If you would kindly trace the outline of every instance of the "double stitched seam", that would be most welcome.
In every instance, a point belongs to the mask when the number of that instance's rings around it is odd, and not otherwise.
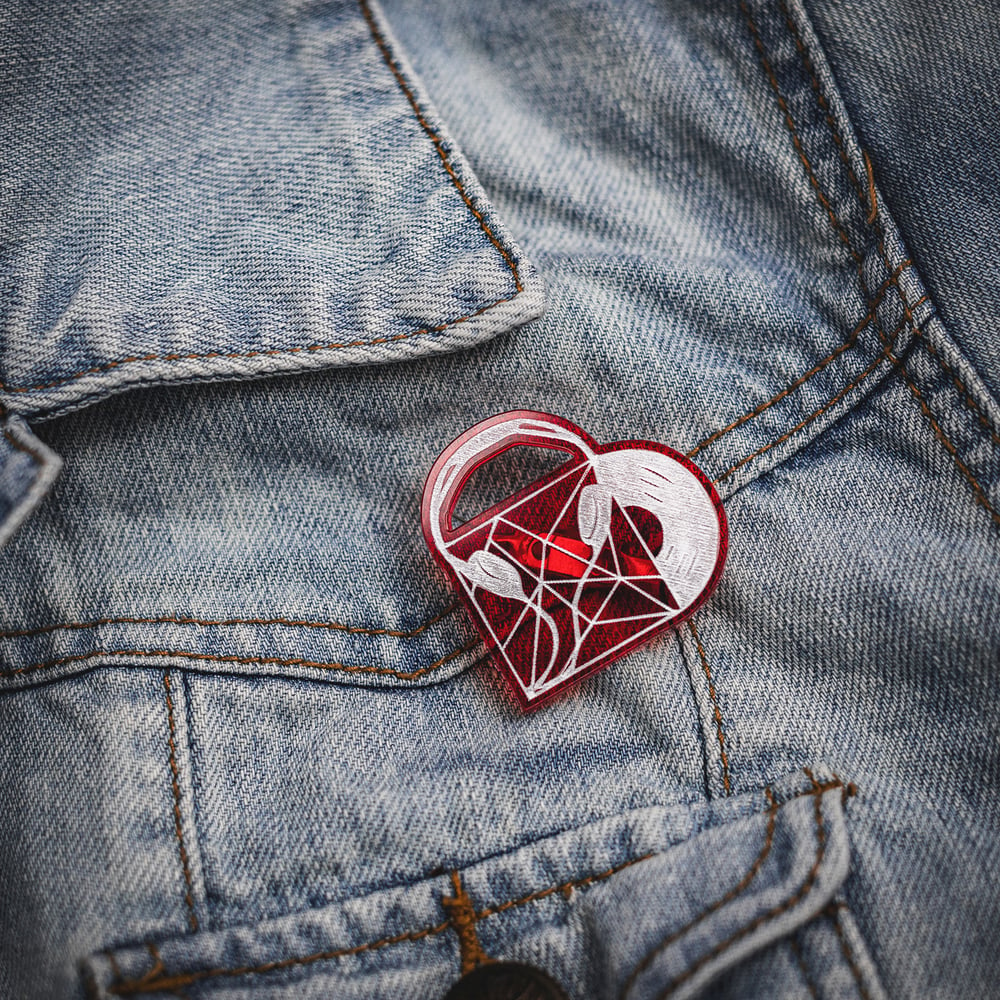
[[[394,944],[418,940],[442,933],[453,925],[450,920],[433,926],[385,937],[375,941],[347,948],[326,950],[303,956],[294,956],[266,963],[228,968],[216,968],[169,975],[156,955],[154,969],[138,979],[125,980],[118,971],[112,955],[107,956],[117,980],[109,988],[110,994],[123,996],[175,990],[207,979],[259,974],[377,950]],[[655,857],[655,851],[628,859],[601,872],[566,881],[509,901],[479,910],[475,919],[480,920],[557,895],[570,898],[574,891],[605,880],[626,869]],[[807,770],[812,786],[811,790],[795,793],[778,805],[784,805],[797,798],[817,795],[833,788],[842,787],[841,780],[819,784]],[[774,809],[774,796],[770,793],[768,811]]]
[[[167,670],[163,676],[168,722],[168,741],[175,834],[185,882],[185,900],[188,912],[188,920],[192,931],[196,931],[199,925],[195,910],[193,896],[193,885],[188,854],[184,839],[181,808],[181,795],[176,750],[176,734],[174,708],[171,690],[171,674]]]
[[[705,919],[741,895],[755,879],[771,851],[779,806],[769,786],[764,790],[768,804],[766,833],[763,846],[747,871],[737,884],[728,892],[708,906],[690,921],[664,938],[641,959],[623,985],[620,995],[621,1000],[627,996],[638,978],[662,952]]]
[[[502,304],[513,300],[524,290],[516,262],[494,233],[482,212],[478,210],[451,163],[449,154],[438,134],[428,121],[379,30],[366,0],[359,0],[359,7],[379,52],[412,110],[417,122],[430,140],[449,180],[489,241],[500,254],[514,281],[515,290],[513,294],[500,298],[476,310],[441,324],[387,337],[353,341],[313,344],[245,352],[223,352],[151,354],[131,356],[76,372],[54,381],[27,386],[15,386],[0,382],[0,389],[13,393],[23,393],[59,387],[90,375],[100,374],[127,365],[141,362],[255,358],[383,345],[440,332],[468,321]]]
[[[378,940],[347,948],[327,950],[304,956],[295,956],[256,965],[248,965],[231,968],[216,968],[169,975],[156,956],[153,970],[138,979],[120,980],[112,984],[108,990],[112,995],[124,996],[160,992],[170,992],[208,979],[266,973],[369,952],[403,942],[413,942],[442,933],[453,926],[451,919],[436,925],[385,937]],[[480,911],[474,917],[478,920],[544,899],[555,894],[570,895],[573,891],[607,879],[621,871],[651,858],[654,854],[650,853],[620,863],[602,872],[571,880]]]
[[[839,783],[819,784],[809,769],[804,769],[813,786],[814,823],[817,846],[813,865],[800,886],[783,901],[755,918],[715,946],[686,968],[684,972],[674,978],[658,996],[658,1000],[666,997],[694,975],[702,968],[759,927],[797,906],[807,897],[814,887],[826,852],[826,836],[823,819],[822,804],[823,792],[832,787],[840,787]]]
[[[826,913],[832,923],[840,945],[841,951],[848,965],[855,980],[860,997],[864,1000],[871,1000],[871,996],[864,983],[862,975],[853,952],[847,940],[839,919],[839,913],[841,909],[846,909],[846,904],[834,902],[826,908]]]
[[[789,944],[794,957],[803,977],[803,980],[811,997],[818,999],[818,993],[814,982],[810,974],[801,948],[796,938],[797,937],[794,933],[789,939]]]
[[[955,465],[971,486],[976,502],[984,508],[996,524],[1000,525],[1000,511],[996,510],[990,502],[984,490],[973,473],[959,455],[956,448],[938,422],[922,394],[899,359],[893,354],[891,341],[886,343],[884,334],[880,328],[879,333],[884,343],[884,353],[899,369],[904,381],[935,434],[952,458]],[[905,309],[904,323],[910,320],[910,309]]]
[[[876,326],[884,345],[882,351],[876,360],[862,371],[856,378],[833,397],[782,435],[737,462],[714,480],[715,483],[720,483],[743,466],[766,452],[788,440],[805,427],[830,409],[859,386],[884,363],[898,364],[898,360],[889,348],[897,339],[899,334],[909,321],[905,317],[889,336],[888,343],[880,325],[876,320]],[[925,301],[925,297],[915,303],[915,307]]]
[[[981,427],[987,432],[993,444],[1000,447],[1000,437],[994,429],[988,417],[981,407],[973,397],[967,387],[955,371],[941,356],[939,351],[924,337],[921,344],[937,362],[956,388],[967,407],[972,411]]]
[[[710,666],[699,634],[693,619],[689,619],[688,628],[695,643],[708,686],[708,690],[712,706],[720,752],[724,791],[727,796],[731,793],[731,783],[728,756],[726,748],[722,717]]]
[[[292,619],[284,617],[207,619],[177,616],[131,617],[110,617],[84,622],[73,622],[53,624],[22,630],[0,631],[0,639],[24,638],[64,630],[87,630],[109,625],[128,624],[156,624],[187,625],[203,627],[262,626],[280,626],[335,631],[352,634],[398,638],[415,638],[454,612],[458,606],[457,601],[412,630],[398,630],[381,627],[354,626],[333,622],[322,622]]]
[[[855,264],[859,282],[868,306],[866,317],[862,321],[862,327],[872,320],[878,326],[877,306],[881,301],[881,294],[873,295],[864,276],[863,257],[853,246],[843,224],[834,212],[828,198],[823,191],[800,138],[794,118],[782,92],[759,31],[746,0],[739,0],[739,5],[745,17],[753,41],[769,84],[772,90],[795,149],[816,197],[826,212],[832,227],[846,247]],[[835,135],[839,151],[857,188],[858,182],[851,169],[839,135]],[[893,269],[882,254],[887,269],[897,279],[889,283],[899,291],[898,277],[901,269]],[[857,384],[878,366],[872,366],[853,385]],[[819,92],[818,82],[813,74],[813,90]],[[761,454],[768,449],[764,449],[756,454]],[[843,392],[836,398],[843,398]],[[906,261],[908,267],[913,262]]]
[[[912,382],[886,342],[886,337],[876,314],[874,321],[884,346],[882,356],[848,387],[822,408],[787,434],[737,463],[716,481],[724,479],[741,466],[790,436],[840,399],[876,369],[882,360],[887,359],[900,370],[935,433],[955,460],[957,466],[972,486],[978,502],[984,505],[996,522],[1000,523],[1000,515],[993,509],[971,471],[960,460],[955,449],[934,417],[918,389]],[[792,138],[793,144],[822,207],[829,209],[829,202],[819,187],[815,174],[805,153],[794,122],[766,53],[759,31],[745,0],[739,0],[739,5],[744,14],[768,80]],[[863,209],[865,201],[860,182],[851,166],[825,96],[819,105],[826,113],[826,121]],[[822,91],[813,66],[786,6],[782,5],[785,15],[785,21],[811,79],[814,93],[819,96]],[[908,325],[914,334],[922,340],[922,331],[912,321],[913,311],[927,299],[909,304],[897,281],[895,286],[904,308],[904,322],[889,338],[892,343],[904,325]],[[860,284],[868,302],[874,301],[861,266],[861,257],[848,242],[848,248],[856,264]],[[890,265],[884,244],[884,234],[877,232],[879,251],[884,265],[890,270]],[[847,231],[831,212],[831,222],[839,236],[844,239]],[[877,206],[873,200],[869,208],[877,212]],[[874,181],[872,176],[870,187],[874,193]],[[866,210],[869,218],[873,212]]]
[[[143,658],[175,658],[224,664],[299,667],[353,674],[372,674],[380,676],[392,676],[402,680],[415,680],[436,670],[463,654],[475,649],[482,641],[477,639],[452,651],[430,665],[411,671],[403,671],[392,668],[306,660],[301,658],[249,657],[230,655],[218,655],[172,650],[97,650],[86,653],[74,655],[0,672],[0,678],[10,677],[86,660],[128,657]]]
[[[791,35],[811,81],[811,85],[837,149],[862,207],[866,204],[863,188],[851,164],[836,122],[833,116],[807,49],[785,3],[779,0],[787,29]],[[995,523],[1000,524],[1000,513],[990,503],[982,487],[972,472],[959,456],[957,450],[937,420],[922,394],[901,363],[897,361],[901,374],[937,438],[952,458],[955,465],[972,488],[977,503],[984,507]],[[912,313],[923,300],[909,305],[904,291],[897,285],[897,290],[912,331],[941,367],[943,373],[951,378],[959,392],[959,397],[972,412],[995,444],[1000,444],[997,435],[980,407],[954,372],[923,335],[923,331],[912,322]],[[868,219],[871,224],[878,221],[873,169],[866,154],[870,208]],[[889,261],[885,246],[884,226],[879,225],[876,231],[879,252],[884,265],[889,268]],[[755,26],[743,0],[739,0],[765,62],[765,67],[769,70]],[[781,96],[777,89],[773,74],[769,72],[769,77],[781,104]]]
[[[913,265],[911,260],[905,260],[898,265],[880,287],[870,305],[869,312],[853,329],[844,343],[840,345],[808,371],[774,396],[719,430],[708,436],[687,453],[688,457],[694,458],[699,452],[731,431],[756,418],[789,395],[824,369],[841,355],[855,346],[861,333],[875,318],[875,310],[891,287],[896,286],[902,272]]]
[[[864,188],[853,168],[837,124],[821,85],[813,63],[799,31],[784,0],[778,0],[786,23],[810,79],[812,88],[836,147],[859,201],[864,205],[865,197]],[[993,444],[1000,445],[1000,437],[994,430],[988,418],[962,381],[934,347],[923,338],[924,345],[955,385],[968,408],[972,410],[981,426],[988,431]],[[863,152],[867,177],[868,200],[871,208],[867,221],[874,226],[877,221],[877,198],[872,163],[867,153]],[[885,266],[890,267],[885,247],[884,232],[879,224],[877,230],[879,252]],[[905,294],[897,284],[897,289],[904,307],[916,309],[918,303],[908,306]],[[916,333],[923,333],[917,328]]]

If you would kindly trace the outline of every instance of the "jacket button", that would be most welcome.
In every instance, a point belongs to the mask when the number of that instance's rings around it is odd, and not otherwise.
[[[492,962],[480,966],[463,976],[447,993],[444,1000],[568,1000],[564,991],[547,973],[528,965],[512,962]]]

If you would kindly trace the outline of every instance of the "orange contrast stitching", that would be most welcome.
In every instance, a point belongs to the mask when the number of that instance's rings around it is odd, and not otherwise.
[[[784,434],[736,463],[714,480],[715,484],[721,482],[744,465],[785,441],[828,410],[857,387],[885,361],[896,363],[896,359],[884,349],[879,357],[852,382],[823,405]],[[896,328],[891,336],[893,341],[906,324],[905,318]],[[922,298],[914,307],[922,303],[926,298]]]
[[[449,179],[486,236],[500,254],[514,279],[515,293],[500,299],[458,318],[439,325],[392,336],[371,339],[244,352],[223,352],[155,354],[128,357],[80,371],[54,381],[28,386],[16,386],[0,383],[0,390],[18,393],[54,388],[93,374],[100,374],[128,364],[140,362],[251,358],[382,345],[440,332],[472,319],[501,304],[511,301],[524,290],[516,263],[495,235],[481,212],[477,209],[453,167],[440,137],[428,122],[410,87],[406,82],[372,16],[367,0],[359,0],[359,6],[374,41],[421,127],[430,139]]]
[[[728,758],[725,743],[723,728],[723,722],[711,671],[703,645],[693,619],[689,619],[688,628],[695,642],[707,681],[710,698],[712,703],[721,757],[724,790],[726,795],[731,794],[731,785]]]
[[[561,894],[567,897],[576,889],[586,887],[594,883],[605,880],[625,869],[651,858],[655,855],[651,852],[615,865],[599,873],[562,883],[530,894],[526,896],[491,907],[486,908],[478,912],[477,918],[481,919],[502,913],[521,906],[544,899],[556,894]]]
[[[804,881],[790,896],[767,912],[761,914],[712,948],[671,981],[657,997],[661,1000],[690,978],[701,968],[739,940],[745,937],[763,924],[786,912],[803,901],[812,890],[824,858],[826,847],[826,835],[823,823],[822,800],[823,785],[817,782],[811,771],[803,769],[813,785],[814,813],[817,847],[813,864]]]
[[[855,957],[843,931],[839,918],[840,909],[846,909],[846,904],[840,904],[834,903],[827,907],[826,911],[832,922],[840,945],[841,950],[855,980],[861,1000],[871,1000],[871,996],[864,983],[860,969],[857,964]]]
[[[129,995],[159,991],[164,992],[207,979],[223,976],[230,977],[267,972],[370,951],[405,941],[414,941],[444,932],[452,925],[449,920],[437,925],[395,935],[349,948],[319,952],[302,957],[292,957],[259,965],[203,970],[151,980],[149,973],[137,980],[121,981],[109,987],[109,992],[116,995]],[[652,858],[655,852],[650,852],[641,856],[627,860],[598,873],[567,881],[507,902],[483,909],[476,914],[478,920],[558,894],[569,896],[573,891],[607,879],[621,871]],[[817,783],[811,772],[806,771],[813,786],[810,791],[797,793],[783,803],[808,795],[815,795],[843,785],[840,781]],[[772,806],[773,796],[769,796],[769,811]]]
[[[860,333],[874,318],[876,309],[883,299],[889,288],[896,284],[901,273],[914,263],[910,260],[905,260],[896,267],[890,276],[880,287],[869,305],[869,312],[851,332],[846,341],[813,367],[773,397],[742,416],[723,428],[715,432],[695,446],[687,455],[692,458],[709,445],[737,427],[758,416],[777,403],[825,368],[839,356],[854,346]]]
[[[63,630],[82,630],[117,624],[171,624],[210,627],[221,627],[247,625],[262,626],[286,626],[338,631],[353,634],[399,638],[414,638],[455,611],[459,607],[456,601],[413,630],[398,630],[346,625],[334,622],[320,622],[279,617],[250,619],[233,618],[225,619],[203,619],[191,617],[162,616],[150,617],[112,617],[83,622],[52,624],[24,630],[0,631],[0,639],[23,638]]]
[[[242,352],[214,352],[198,353],[131,356],[78,372],[54,381],[27,386],[16,386],[0,383],[0,390],[16,393],[24,393],[58,387],[89,375],[100,374],[131,363],[155,361],[209,360],[218,358],[231,359],[242,359],[258,357],[267,357],[306,352],[316,352],[388,344],[416,337],[437,333],[470,320],[499,305],[514,299],[520,291],[514,295],[499,299],[466,315],[439,325],[388,337],[339,343],[313,344],[296,347]]]
[[[895,364],[899,365],[901,375],[917,402],[922,412],[930,424],[934,433],[950,455],[955,465],[967,480],[973,491],[976,503],[982,506],[996,524],[1000,525],[1000,511],[993,507],[985,491],[972,472],[959,456],[958,451],[936,419],[924,397],[908,373],[892,352],[890,344],[884,348],[884,353]]]
[[[860,202],[864,204],[863,188],[852,166],[837,125],[819,81],[817,73],[796,25],[784,0],[778,0],[789,31],[792,36],[797,50],[810,77],[811,85],[819,105],[825,116],[826,123],[832,134],[839,156],[845,165]],[[873,194],[871,204],[877,207],[877,202]]]
[[[17,439],[10,431],[5,429],[3,435],[13,448],[32,457],[39,465],[45,465],[44,455]],[[4,411],[0,410],[0,416]]]
[[[829,105],[821,86],[812,61],[784,0],[779,0],[786,23],[812,82],[812,87],[825,114],[826,122],[862,206],[865,201],[862,186],[851,164],[836,122],[829,110]],[[971,485],[977,502],[984,507],[996,523],[1000,524],[1000,516],[988,501],[985,492],[972,473],[959,457],[957,451],[940,427],[916,386],[910,379],[904,368],[900,366],[901,373],[937,437],[949,453],[959,470]],[[924,336],[922,330],[911,322],[911,328],[959,390],[963,401],[975,414],[981,425],[988,430],[993,443],[1000,444],[1000,440],[983,412],[964,385]],[[863,152],[867,171],[872,205],[871,215],[878,217],[873,173],[870,158]],[[885,246],[884,228],[880,226],[877,234],[880,256],[888,268],[889,262]],[[908,302],[904,291],[897,286],[907,318],[912,320],[912,313],[926,297],[911,306]],[[869,223],[875,222],[874,218],[869,217]]]
[[[149,974],[141,979],[122,982],[109,986],[109,992],[118,996],[128,996],[146,993],[173,992],[180,988],[208,979],[221,976],[234,977],[251,974],[261,974],[297,966],[313,964],[320,961],[349,956],[377,950],[388,946],[406,941],[416,941],[444,932],[451,924],[446,921],[434,926],[386,937],[376,941],[348,948],[319,952],[303,957],[298,956],[252,966],[246,966],[230,969],[214,969],[174,975],[164,973],[157,978],[149,978]]]
[[[193,932],[199,928],[193,898],[193,885],[188,856],[183,835],[181,809],[181,794],[179,784],[179,774],[176,756],[176,736],[173,701],[171,694],[171,679],[169,670],[164,673],[164,685],[168,718],[168,734],[169,762],[171,773],[171,783],[173,795],[173,810],[175,830],[185,883],[185,899],[188,910],[188,919]]]
[[[211,978],[260,974],[296,966],[312,964],[319,961],[364,953],[406,941],[417,941],[443,932],[453,925],[448,920],[434,926],[386,937],[376,941],[348,948],[324,951],[301,957],[296,956],[257,965],[232,968],[215,968],[150,979],[148,974],[140,979],[120,982],[108,987],[111,994],[122,996],[156,992],[167,992]],[[564,894],[606,879],[623,870],[652,857],[651,853],[621,863],[602,872],[569,881],[479,912],[475,918],[480,919],[560,893]]]
[[[312,661],[298,658],[288,659],[272,657],[245,657],[196,653],[188,651],[148,650],[118,650],[108,651],[98,650],[87,653],[74,655],[1,672],[0,677],[9,677],[85,660],[125,657],[176,658],[198,661],[253,665],[298,666],[350,673],[364,673],[393,676],[402,680],[414,680],[435,670],[479,645],[481,640],[477,639],[453,651],[428,666],[407,672],[389,668],[361,665],[348,665],[336,662]]]
[[[935,358],[942,369],[951,379],[956,388],[962,395],[963,400],[969,409],[973,411],[982,427],[988,432],[993,444],[1000,445],[1000,437],[994,429],[987,415],[973,397],[968,389],[951,366],[946,362],[935,347],[924,337],[921,342],[930,354]]]
[[[873,168],[871,160],[867,152],[862,149],[862,154],[865,164],[868,182],[868,193],[870,205],[870,210],[866,220],[869,225],[873,225],[877,219],[878,211],[877,191],[875,185]]]
[[[794,147],[806,171],[807,177],[821,206],[825,209],[831,225],[855,261],[860,266],[863,258],[854,248],[846,231],[823,191],[803,147],[788,106],[782,94],[776,77],[767,56],[759,31],[745,0],[739,0],[739,4],[745,16],[758,52],[788,129],[790,131]]]
[[[427,121],[411,89],[403,76],[375,22],[367,0],[359,0],[359,6],[385,62],[395,78],[400,89],[409,102],[420,125],[431,140],[438,155],[448,175],[468,208],[477,220],[484,232],[504,259],[513,276],[517,292],[521,292],[523,288],[516,265],[507,251],[492,232],[482,214],[477,210],[453,168],[440,137]]]
[[[635,967],[623,986],[620,997],[624,1000],[637,979],[649,966],[658,955],[703,920],[741,895],[753,882],[770,853],[773,843],[777,814],[780,808],[769,786],[764,790],[768,802],[767,823],[764,844],[749,868],[737,884],[724,895],[712,903],[692,920],[670,934],[649,951]]]
[[[492,961],[481,946],[475,926],[478,916],[474,907],[457,871],[451,871],[450,876],[455,896],[441,898],[441,905],[449,917],[449,921],[459,939],[460,951],[460,971],[463,976],[480,965]]]

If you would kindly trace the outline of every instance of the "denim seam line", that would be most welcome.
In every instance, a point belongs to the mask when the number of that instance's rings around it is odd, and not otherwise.
[[[693,618],[688,621],[688,629],[695,643],[698,654],[707,683],[720,751],[723,784],[724,792],[728,797],[731,793],[731,784],[730,769],[722,716],[716,689],[711,670],[701,638]]]
[[[855,981],[861,1000],[871,1000],[871,996],[866,986],[855,956],[847,940],[839,919],[839,911],[848,909],[847,903],[834,901],[826,907],[826,914],[831,921],[840,946],[841,951]]]
[[[817,782],[811,771],[804,769],[813,787],[810,793],[813,798],[815,833],[817,846],[812,866],[800,886],[784,900],[767,911],[762,913],[717,944],[672,980],[657,996],[657,1000],[666,998],[704,966],[722,954],[729,948],[761,926],[792,909],[804,900],[814,888],[826,851],[826,837],[822,806],[823,793],[839,785],[835,782],[822,784]],[[752,876],[739,892],[743,891],[752,882]]]
[[[184,973],[168,974],[157,954],[154,959],[154,968],[138,979],[120,980],[109,986],[108,991],[115,996],[127,996],[158,992],[170,992],[212,978],[261,974],[367,952],[407,941],[417,941],[443,932],[451,926],[451,920],[435,925],[400,933],[348,948],[327,950],[303,956],[295,956],[256,965],[200,970]],[[626,869],[656,856],[656,851],[622,861],[601,872],[560,883],[476,912],[475,917],[480,920],[557,895],[568,897],[572,891],[605,880]],[[768,814],[801,797],[812,796],[818,800],[825,792],[838,788],[848,795],[856,793],[853,785],[845,785],[839,778],[819,783],[808,769],[803,769],[810,781],[812,788],[797,792],[779,801],[768,786],[765,790]]]
[[[198,931],[199,924],[195,910],[193,895],[193,884],[187,849],[184,840],[181,809],[181,796],[176,746],[176,732],[173,701],[171,693],[171,675],[169,669],[163,673],[163,680],[168,720],[168,736],[169,762],[173,800],[173,814],[175,835],[184,878],[185,888],[184,898],[186,903],[188,920],[192,931]]]
[[[785,0],[778,1],[784,15],[786,25],[792,36],[804,66],[810,77],[811,84],[817,103],[823,112],[825,121],[858,199],[864,206],[865,196],[862,185],[851,163],[836,120],[831,113],[829,103],[823,91],[814,65]],[[954,384],[961,396],[963,403],[973,412],[982,428],[987,431],[994,445],[1000,446],[1000,435],[992,426],[986,414],[976,401],[967,387],[929,341],[924,336],[921,341]],[[885,248],[884,225],[878,216],[876,191],[872,164],[867,152],[862,151],[865,162],[871,211],[867,218],[868,224],[876,229],[880,255],[886,267],[890,266]],[[897,291],[905,308],[908,304],[905,293],[897,284]],[[915,310],[919,303],[915,303],[908,308]]]
[[[822,795],[835,788],[844,789],[845,794],[854,794],[856,790],[853,785],[845,786],[839,779],[829,782],[818,782],[810,769],[804,768],[812,786],[811,790],[792,797],[813,796],[817,849],[813,864],[804,881],[789,897],[743,926],[715,946],[690,965],[667,985],[657,998],[665,998],[707,964],[759,926],[786,912],[804,899],[813,887],[825,854],[825,832],[823,826]],[[741,880],[723,896],[712,903],[686,924],[669,935],[648,952],[631,973],[621,991],[620,1000],[624,1000],[638,978],[661,953],[699,923],[744,893],[756,878],[771,850],[778,811],[791,799],[778,803],[771,790],[766,788],[768,823],[762,848]]]
[[[894,287],[902,299],[906,300],[899,288],[899,278],[906,269],[914,264],[908,259],[893,267],[888,261],[883,249],[882,258],[886,266],[887,277],[873,295],[865,278],[863,256],[851,243],[846,227],[836,213],[819,180],[799,135],[796,124],[769,60],[759,31],[745,0],[737,0],[746,19],[752,39],[792,140],[793,146],[816,198],[834,232],[846,247],[854,263],[867,308],[866,313],[841,345],[774,396],[696,445],[689,454],[694,455],[735,428],[751,421],[804,384],[852,347],[858,344],[861,333],[870,323],[879,328],[878,307],[882,302],[888,289]],[[884,351],[876,363],[870,365],[848,386],[786,433],[734,465],[714,481],[719,482],[752,460],[789,439],[856,388],[886,360]],[[910,307],[915,308],[926,299]]]
[[[187,973],[167,974],[157,955],[153,969],[140,979],[120,981],[109,986],[109,992],[118,997],[159,992],[170,992],[207,979],[262,974],[368,952],[408,941],[416,941],[445,932],[453,924],[450,919],[438,924],[389,936],[348,948],[327,950],[304,956],[294,956],[252,966],[199,970]],[[628,859],[601,872],[570,880],[476,912],[474,917],[479,920],[559,894],[565,894],[607,879],[629,867],[652,858],[654,854],[650,853],[637,857]]]
[[[524,289],[516,262],[492,230],[483,213],[477,208],[451,163],[448,152],[441,138],[427,119],[376,23],[367,0],[358,0],[358,5],[374,42],[401,92],[409,104],[417,122],[430,140],[448,178],[472,216],[502,258],[514,281],[515,292],[464,315],[441,324],[387,337],[325,344],[313,344],[245,352],[224,352],[153,354],[131,356],[80,371],[53,381],[27,386],[17,386],[0,382],[0,390],[15,393],[25,393],[50,389],[65,385],[89,375],[100,374],[128,364],[155,361],[171,362],[223,358],[254,358],[306,352],[328,351],[382,345],[441,332],[451,327],[459,325],[517,297]]]
[[[810,996],[815,1000],[819,1000],[819,995],[815,984],[810,973],[801,947],[798,941],[798,931],[788,937],[790,949],[794,959],[802,975],[803,981]]]
[[[779,806],[769,786],[764,790],[768,804],[766,833],[763,846],[744,875],[726,894],[717,899],[685,924],[668,935],[647,952],[634,968],[626,980],[620,993],[620,1000],[625,1000],[640,975],[645,971],[658,955],[709,916],[737,898],[746,890],[755,879],[771,851]]]
[[[96,650],[86,653],[73,655],[0,672],[0,678],[11,677],[93,659],[132,657],[139,658],[175,658],[189,660],[246,665],[305,667],[320,670],[350,673],[363,673],[395,677],[401,680],[415,680],[432,672],[481,645],[482,640],[477,638],[463,646],[456,648],[430,665],[410,671],[402,671],[394,668],[345,664],[337,662],[312,661],[300,658],[256,657],[198,653],[190,651],[166,650]]]
[[[908,259],[899,264],[878,289],[870,305],[869,311],[853,329],[845,341],[810,369],[772,397],[724,427],[712,433],[687,452],[688,457],[694,457],[701,451],[731,431],[754,419],[789,395],[827,367],[841,355],[856,346],[863,330],[875,320],[875,310],[882,301],[890,288],[897,284],[900,276],[905,270],[913,266],[913,262]]]
[[[415,638],[454,612],[460,606],[455,602],[411,630],[398,630],[385,627],[354,626],[335,622],[324,622],[294,619],[285,617],[209,619],[183,616],[111,617],[82,622],[59,623],[19,630],[0,631],[0,640],[30,637],[62,630],[86,630],[108,625],[127,624],[164,624],[191,625],[201,627],[276,626],[325,630],[377,637],[406,638]]]
[[[45,465],[45,457],[39,452],[20,440],[8,430],[5,429],[3,433],[4,439],[15,449],[30,456],[40,466]],[[0,416],[4,416],[5,412],[0,406]]]
[[[878,216],[873,170],[869,159],[865,156],[870,205],[866,211],[864,190],[852,166],[836,121],[830,111],[830,107],[810,56],[785,0],[778,0],[784,19],[785,26],[792,38],[810,80],[810,86],[869,226],[873,229],[881,259],[888,270],[891,266],[885,246],[885,230],[883,221]],[[968,465],[964,462],[921,392],[905,369],[905,361],[894,361],[933,432],[950,456],[958,470],[971,486],[976,503],[984,508],[996,524],[1000,525],[1000,513],[990,503],[985,491]],[[981,430],[987,430],[994,446],[1000,445],[1000,438],[991,426],[985,414],[956,374],[927,340],[920,325],[912,321],[913,312],[921,302],[909,303],[905,291],[897,282],[895,286],[904,310],[904,317],[916,339],[926,346],[943,371],[956,385],[960,401],[973,413]],[[754,21],[745,0],[739,0],[769,81],[781,109],[785,112],[785,122],[792,134],[793,142],[811,178],[815,176],[805,158],[794,126]],[[863,272],[859,266],[859,279],[867,298],[871,298]],[[852,258],[858,260],[857,250],[849,246]],[[843,234],[843,225],[837,225],[838,233]],[[880,336],[885,344],[884,331],[880,330]],[[829,205],[824,196],[820,204]],[[822,193],[816,188],[817,197]]]
[[[890,266],[883,249],[882,258],[891,280],[883,283],[874,295],[865,277],[863,255],[853,246],[845,226],[837,214],[822,187],[800,137],[797,124],[780,86],[759,30],[746,0],[738,0],[767,81],[773,93],[785,127],[789,133],[795,153],[800,161],[813,192],[833,231],[845,246],[854,264],[863,296],[869,308],[857,327],[859,333],[870,322],[879,327],[878,306],[884,299],[883,289],[894,286],[899,293],[898,279],[903,270]],[[789,432],[735,465],[719,478],[723,479],[740,467],[777,444],[789,439],[795,433],[837,402],[857,386],[878,367],[877,363],[870,366],[844,390]],[[841,158],[850,170],[850,165],[845,152],[838,147]],[[814,79],[812,86],[815,94],[819,83]],[[781,8],[788,12],[783,3]],[[885,360],[884,355],[877,360]]]
[[[908,321],[904,319],[887,337],[877,321],[876,326],[883,343],[883,349],[873,363],[867,367],[851,382],[825,403],[786,432],[737,462],[712,481],[716,484],[720,483],[746,464],[788,440],[843,399],[857,388],[886,361],[893,368],[901,363],[891,350]],[[920,304],[926,299],[921,299],[915,306]]]

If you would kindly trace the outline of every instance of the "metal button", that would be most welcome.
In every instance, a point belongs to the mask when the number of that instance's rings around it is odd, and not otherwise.
[[[462,977],[445,996],[444,1000],[568,1000],[564,991],[547,973],[526,964],[511,962],[494,962],[482,965]]]

